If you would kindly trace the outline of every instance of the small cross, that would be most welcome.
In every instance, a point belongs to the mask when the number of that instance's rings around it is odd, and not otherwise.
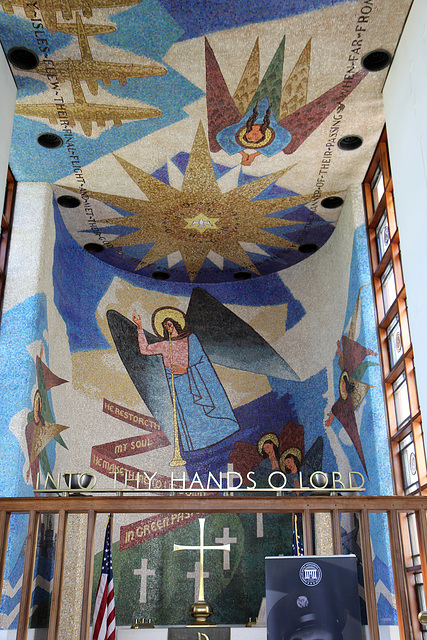
[[[204,601],[204,551],[209,550],[215,550],[230,551],[230,544],[223,545],[219,546],[204,546],[204,529],[205,519],[200,517],[199,521],[200,529],[200,542],[198,546],[180,545],[174,543],[173,551],[180,550],[195,550],[199,551],[200,576],[198,601]]]
[[[263,517],[263,513],[257,513],[256,516],[256,532],[257,538],[261,538],[264,537]]]
[[[200,568],[200,564],[201,563],[197,562],[195,564],[195,568],[193,572],[187,572],[187,578],[190,579],[194,579],[195,581],[195,592],[194,590],[195,596],[194,594],[195,601],[197,600],[199,591],[200,589],[200,581],[201,577]],[[209,578],[209,572],[204,572],[203,575],[203,579],[208,578]]]
[[[155,575],[155,570],[148,570],[147,565],[149,560],[145,559],[141,559],[141,568],[133,571],[134,575],[138,575],[141,576],[140,595],[139,603],[147,603],[147,577]]]
[[[223,528],[223,538],[215,538],[215,543],[221,543],[225,544],[230,543],[237,543],[237,537],[230,538],[229,528]],[[223,557],[223,570],[230,570],[230,552],[224,550]]]

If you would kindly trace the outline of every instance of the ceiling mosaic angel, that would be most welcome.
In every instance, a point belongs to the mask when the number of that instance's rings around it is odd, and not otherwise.
[[[365,472],[368,473],[356,420],[356,411],[363,401],[372,385],[362,381],[363,376],[368,368],[372,366],[378,366],[377,362],[365,360],[368,356],[377,356],[378,354],[372,350],[365,347],[356,341],[356,329],[360,314],[362,286],[359,291],[349,329],[347,335],[343,335],[341,341],[337,341],[337,348],[338,364],[341,371],[338,388],[339,394],[325,422],[325,426],[330,427],[335,418],[341,423],[349,436],[356,450]]]
[[[258,155],[270,157],[282,151],[286,154],[292,154],[307,138],[357,86],[368,72],[361,70],[352,77],[351,82],[343,81],[307,104],[308,87],[310,76],[311,39],[308,41],[297,62],[285,81],[283,71],[285,52],[285,35],[271,61],[264,75],[260,81],[260,62],[259,39],[257,38],[238,85],[233,95],[231,95],[213,50],[205,38],[206,77],[206,95],[209,129],[209,142],[211,151],[216,152],[223,148],[230,156],[238,153],[242,156],[241,164],[249,167]]]

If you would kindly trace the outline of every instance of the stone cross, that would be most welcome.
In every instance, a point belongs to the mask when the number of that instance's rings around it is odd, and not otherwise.
[[[227,528],[223,528],[223,538],[215,538],[215,543],[221,543],[225,544],[230,543],[237,543],[237,537],[230,537],[228,526]],[[224,550],[223,557],[223,570],[230,570],[230,552]]]
[[[147,577],[155,575],[155,570],[148,570],[147,565],[149,560],[142,558],[141,561],[141,568],[133,571],[134,575],[139,575],[141,578],[140,592],[140,596],[139,603],[147,603]]]
[[[263,517],[263,513],[257,513],[256,516],[256,532],[257,538],[261,538],[264,537]]]
[[[195,568],[193,572],[187,572],[187,578],[190,579],[194,579],[195,583],[194,596],[196,602],[199,593],[201,576],[200,571],[200,564],[199,562],[195,562]],[[209,572],[204,572],[203,574],[203,578],[209,578]]]

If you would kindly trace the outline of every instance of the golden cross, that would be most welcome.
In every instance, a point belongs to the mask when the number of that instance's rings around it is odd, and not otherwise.
[[[180,550],[199,550],[200,571],[199,594],[198,601],[204,601],[204,578],[203,574],[204,570],[204,551],[209,550],[213,550],[230,551],[230,544],[210,546],[204,546],[204,530],[205,518],[199,518],[200,532],[200,541],[199,546],[190,546],[174,544],[173,551]]]

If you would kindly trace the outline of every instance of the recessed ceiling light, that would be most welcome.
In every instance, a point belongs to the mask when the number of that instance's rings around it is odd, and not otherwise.
[[[59,135],[52,133],[42,133],[37,138],[37,142],[43,147],[49,149],[53,149],[61,147],[63,144],[63,139]]]
[[[363,140],[360,136],[356,135],[349,135],[345,136],[338,141],[338,147],[343,150],[354,150],[359,148],[363,144]]]
[[[61,206],[67,208],[74,208],[78,207],[81,203],[81,201],[76,197],[69,195],[62,195],[57,198],[57,203]]]
[[[304,254],[309,254],[313,253],[317,251],[319,247],[314,243],[307,243],[299,246],[298,251]]]
[[[246,280],[251,278],[252,276],[252,274],[248,272],[244,271],[239,271],[241,272],[235,272],[233,275],[233,277],[237,280]]]
[[[105,247],[102,245],[95,243],[86,243],[83,248],[88,252],[91,253],[99,253],[103,251]]]
[[[37,67],[39,63],[39,59],[36,53],[29,49],[25,47],[13,47],[8,51],[7,55],[9,62],[15,67],[21,70],[31,70]]]
[[[392,57],[388,51],[381,49],[371,51],[362,57],[361,64],[367,71],[374,72],[380,71],[390,65]]]
[[[342,206],[343,202],[344,202],[342,198],[337,196],[330,196],[326,198],[324,198],[321,202],[321,206],[327,209],[333,209]]]
[[[152,273],[152,277],[157,280],[166,280],[170,278],[170,274],[168,272],[162,271],[156,271]]]

